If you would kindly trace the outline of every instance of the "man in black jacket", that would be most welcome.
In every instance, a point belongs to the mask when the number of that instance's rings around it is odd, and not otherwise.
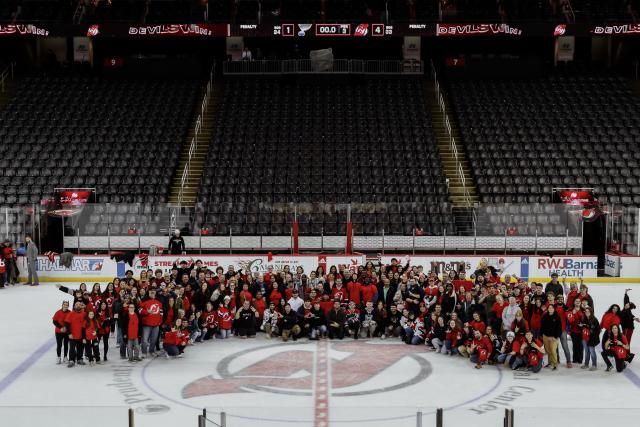
[[[288,341],[289,336],[291,336],[295,342],[302,331],[298,323],[298,314],[292,310],[291,306],[288,302],[285,306],[285,308],[282,319],[282,338],[284,342]]]
[[[176,229],[171,237],[169,241],[168,247],[170,254],[175,255],[181,255],[186,253],[186,248],[184,238],[180,234],[180,230]]]
[[[558,339],[562,332],[561,320],[558,314],[557,314],[553,305],[549,305],[546,312],[541,319],[541,333],[543,337],[543,342],[545,350],[548,356],[548,363],[547,367],[551,367],[555,371],[559,363],[557,350],[558,348]]]
[[[329,313],[328,325],[329,333],[329,338],[332,339],[336,337],[343,340],[344,336],[345,321],[346,319],[344,311],[341,307],[340,300],[336,299],[332,308]]]
[[[396,291],[395,287],[390,284],[390,280],[386,277],[383,277],[382,284],[378,284],[378,300],[384,301],[383,302],[388,311],[394,303],[393,299],[395,295]]]

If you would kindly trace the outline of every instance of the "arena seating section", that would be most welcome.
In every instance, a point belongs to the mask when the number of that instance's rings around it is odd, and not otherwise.
[[[215,234],[228,235],[230,230],[234,235],[288,235],[294,204],[304,213],[300,216],[300,234],[344,234],[346,215],[336,204],[354,203],[352,219],[355,234],[380,234],[383,228],[387,234],[412,234],[415,227],[422,228],[429,234],[442,234],[443,230],[454,233],[447,193],[425,99],[425,80],[411,77],[353,79],[315,76],[307,78],[291,79],[244,77],[227,78],[214,127],[214,135],[200,190],[202,212],[196,218],[196,223],[203,223]]]
[[[516,203],[516,206],[486,206],[480,210],[480,214],[489,214],[488,220],[496,230],[510,226],[519,227],[518,233],[532,235],[536,226],[543,235],[560,234],[562,225],[552,226],[563,213],[553,211],[553,207],[517,206],[526,203],[547,203],[551,201],[553,187],[593,187],[601,202],[640,206],[640,151],[637,147],[640,142],[640,104],[625,80],[617,77],[569,72],[535,79],[517,80],[457,80],[450,82],[450,98],[456,111],[458,123],[482,202],[490,204]]]
[[[96,187],[99,202],[128,203],[140,202],[152,206],[167,201],[169,188],[189,126],[198,90],[198,82],[149,80],[118,80],[98,77],[38,76],[18,79],[16,92],[6,109],[0,112],[0,205],[19,205],[33,203],[52,195],[55,187]],[[96,222],[107,222],[96,217]]]

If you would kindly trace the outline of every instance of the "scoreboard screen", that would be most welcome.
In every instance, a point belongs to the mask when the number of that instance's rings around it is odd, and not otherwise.
[[[304,37],[308,36],[323,37],[381,37],[393,35],[393,26],[380,23],[371,23],[348,24],[343,23],[301,24],[285,23],[273,26],[273,35],[279,35],[283,37]]]

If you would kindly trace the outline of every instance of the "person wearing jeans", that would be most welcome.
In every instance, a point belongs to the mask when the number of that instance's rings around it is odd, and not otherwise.
[[[127,340],[127,350],[129,362],[140,361],[139,328],[139,320],[138,315],[135,311],[135,305],[131,303],[128,307],[128,312],[126,328],[126,337],[123,338]]]
[[[142,353],[145,358],[149,352],[151,356],[155,357],[155,349],[159,338],[160,326],[163,320],[163,306],[161,302],[156,299],[156,289],[151,289],[148,293],[148,298],[141,303],[139,311],[142,317]]]
[[[591,308],[587,307],[584,311],[584,316],[580,324],[582,331],[582,339],[584,355],[584,363],[581,368],[584,369],[588,369],[590,359],[592,364],[590,370],[593,371],[597,370],[597,360],[595,347],[599,344],[600,340],[599,336],[600,332],[600,326],[598,321],[594,316]]]

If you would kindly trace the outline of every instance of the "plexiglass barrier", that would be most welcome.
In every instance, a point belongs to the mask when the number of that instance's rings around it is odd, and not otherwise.
[[[579,254],[582,247],[583,222],[590,219],[582,207],[559,204],[526,204],[478,205],[472,208],[457,208],[445,202],[380,203],[370,202],[342,204],[326,203],[262,202],[258,200],[238,202],[232,200],[179,208],[166,204],[133,203],[129,204],[87,204],[76,214],[56,211],[57,219],[41,205],[0,209],[0,237],[21,245],[26,234],[32,234],[37,244],[43,238],[64,240],[64,249],[74,251],[146,250],[151,246],[166,247],[173,228],[181,229],[189,251],[216,250],[291,250],[294,245],[293,235],[298,235],[299,250],[344,250],[349,221],[352,225],[353,250],[387,250],[491,252],[495,253],[552,251],[558,253]],[[604,207],[597,214],[605,216],[607,223],[607,238],[610,243],[618,242],[621,252],[638,255],[638,207]]]

